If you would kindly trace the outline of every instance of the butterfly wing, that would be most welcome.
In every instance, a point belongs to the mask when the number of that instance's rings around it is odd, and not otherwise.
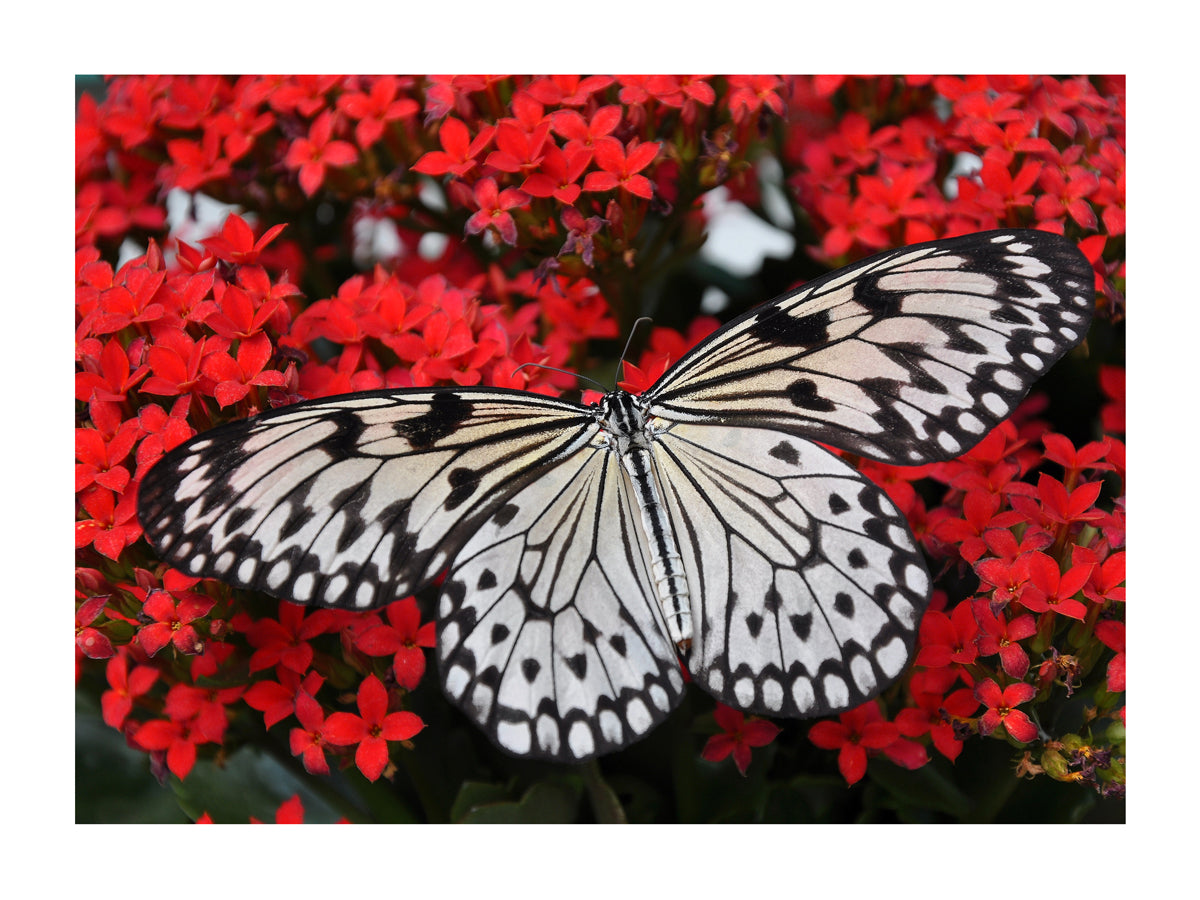
[[[919,621],[928,601],[931,580],[904,518],[881,490],[838,458],[811,443],[772,430],[717,424],[678,423],[659,436],[654,445],[657,465],[687,573],[695,634],[687,665],[695,683],[730,706],[771,716],[811,717],[853,707],[878,694],[906,667],[913,650]]]
[[[593,416],[577,405],[523,392],[488,389],[374,391],[301,403],[203,433],[165,456],[144,478],[139,491],[139,519],[161,558],[183,571],[304,603],[366,610],[411,594],[445,569],[457,547],[511,494],[590,441],[598,429]]]
[[[162,557],[184,571],[304,603],[365,609],[403,598],[449,568],[439,607],[439,671],[444,690],[500,747],[518,755],[573,762],[625,746],[662,721],[683,695],[683,680],[654,593],[630,488],[592,413],[577,405],[515,390],[459,389],[378,391],[302,403],[206,432],[170,453],[142,479],[138,511],[147,536]]]
[[[664,719],[682,698],[684,686],[676,654],[667,637],[639,530],[637,509],[617,456],[600,445],[576,453],[509,498],[461,549],[447,578],[439,609],[439,667],[445,691],[498,745],[513,754],[574,763],[628,745]]]
[[[688,353],[646,393],[655,413],[671,420],[707,420],[769,428],[820,441],[884,462],[909,465],[949,458],[965,452],[1014,409],[1036,379],[1087,333],[1094,300],[1094,276],[1089,262],[1067,238],[1038,230],[981,233],[889,251],[812,282],[731,322]]]

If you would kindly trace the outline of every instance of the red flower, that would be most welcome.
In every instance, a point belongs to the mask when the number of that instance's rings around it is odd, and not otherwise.
[[[116,730],[121,728],[132,709],[136,698],[148,692],[158,678],[159,672],[154,667],[146,665],[135,666],[131,674],[128,670],[127,656],[123,653],[112,657],[106,667],[106,676],[110,689],[105,691],[101,697],[102,716],[105,723]]]
[[[775,92],[784,86],[782,80],[775,75],[732,75],[726,78],[731,89],[726,100],[735,122],[742,122],[752,114],[757,113],[764,104],[777,115],[784,115],[784,100]]]
[[[188,589],[200,580],[169,569],[164,578],[164,588],[153,588],[147,591],[140,588],[130,588],[131,592],[144,597],[141,615],[153,621],[140,628],[137,634],[138,643],[149,656],[154,656],[170,642],[178,652],[189,655],[203,653],[204,642],[191,623],[207,615],[215,605],[215,599]]]
[[[94,484],[121,493],[130,482],[130,474],[127,468],[120,464],[130,452],[140,435],[137,421],[132,419],[122,423],[115,435],[107,437],[95,428],[78,428],[75,433],[75,453],[78,463],[75,468],[75,489],[77,493]]]
[[[473,316],[475,311],[455,302],[457,292],[446,290],[442,293],[442,306],[424,324],[419,335],[410,333],[397,337],[390,345],[402,359],[413,362],[411,373],[414,385],[427,386],[439,380],[451,380],[463,385],[478,384],[481,378],[479,368],[494,356],[499,348],[495,341],[484,339],[477,341],[467,316]]]
[[[329,774],[329,768],[325,753],[325,745],[328,740],[327,733],[327,720],[321,706],[308,691],[302,689],[295,696],[295,713],[301,727],[293,728],[289,733],[289,742],[291,751],[294,756],[301,756],[305,769],[311,774]]]
[[[1042,167],[1042,163],[1032,160],[1026,161],[1014,177],[1007,164],[993,158],[984,161],[980,174],[980,178],[983,184],[997,199],[995,206],[997,215],[1002,217],[1007,215],[1012,208],[1031,206],[1034,200],[1033,194],[1027,193],[1036,181]]]
[[[973,564],[988,550],[983,536],[989,529],[996,528],[1006,529],[1023,521],[1023,515],[1014,511],[999,513],[1002,499],[999,494],[979,489],[967,491],[963,501],[964,519],[952,518],[942,519],[933,527],[933,536],[947,543],[961,545],[959,552],[963,559]]]
[[[1060,434],[1048,433],[1043,436],[1043,443],[1045,447],[1045,458],[1064,466],[1064,483],[1075,484],[1084,470],[1111,470],[1114,466],[1104,461],[1111,449],[1111,439],[1090,442],[1077,450],[1068,438]]]
[[[715,99],[715,91],[701,76],[652,75],[645,80],[645,89],[659,102],[671,107],[680,108],[688,101],[694,101],[701,105],[711,105]]]
[[[1093,231],[1097,228],[1097,219],[1094,211],[1086,198],[1093,194],[1099,186],[1099,179],[1095,172],[1076,165],[1067,165],[1066,170],[1054,165],[1046,165],[1040,174],[1039,185],[1042,191],[1034,205],[1034,212],[1039,220],[1054,220],[1068,213],[1084,230]],[[1073,149],[1083,150],[1078,144]],[[1067,154],[1062,160],[1066,162]]]
[[[1083,588],[1084,595],[1090,600],[1097,603],[1110,602],[1125,602],[1126,556],[1124,550],[1111,555],[1100,565],[1093,568],[1090,578]]]
[[[897,714],[895,722],[901,734],[914,739],[928,733],[935,748],[946,758],[953,761],[960,755],[963,745],[955,726],[956,722],[961,722],[973,715],[979,704],[970,688],[961,688],[945,696],[939,692],[917,691],[914,686],[914,699],[917,706],[904,708]]]
[[[880,249],[888,245],[889,239],[886,231],[878,225],[873,206],[866,198],[859,196],[852,198],[846,194],[826,193],[817,200],[817,208],[820,214],[830,225],[822,238],[822,251],[828,258],[837,258],[847,253],[857,244],[872,249]]]
[[[289,315],[283,302],[285,298],[298,292],[294,286],[284,283],[272,285],[265,271],[259,266],[244,265],[239,268],[237,284],[219,281],[214,284],[213,295],[215,304],[203,323],[222,337],[233,339],[251,337],[262,331],[278,314]]]
[[[104,609],[109,598],[106,594],[90,597],[81,604],[76,611],[75,620],[76,648],[88,658],[98,659],[112,657],[115,650],[109,638],[92,625]]]
[[[381,76],[371,84],[369,93],[353,92],[343,94],[337,98],[337,109],[358,122],[355,131],[356,141],[361,148],[366,149],[382,137],[385,127],[392,122],[413,117],[419,112],[419,104],[410,97],[395,97],[402,83],[396,76]]]
[[[142,531],[136,517],[136,492],[130,491],[123,493],[118,501],[112,491],[95,486],[80,494],[80,505],[90,518],[76,521],[76,550],[92,544],[97,551],[110,559],[117,560],[123,550],[141,536]]]
[[[299,692],[305,692],[311,696],[315,695],[324,682],[324,678],[316,671],[309,671],[301,681],[299,674],[287,668],[280,667],[276,670],[279,681],[258,681],[251,685],[243,697],[248,706],[263,713],[265,727],[269,728],[293,713]]]
[[[257,102],[244,96],[248,92],[242,91],[243,96],[238,97],[227,107],[216,111],[208,123],[209,130],[222,136],[225,155],[231,162],[239,160],[252,149],[258,136],[272,128],[276,120],[271,112],[260,112]]]
[[[1103,620],[1096,623],[1095,636],[1108,648],[1116,651],[1116,655],[1110,662],[1107,669],[1107,688],[1109,692],[1118,693],[1126,689],[1125,623],[1117,620]]]
[[[132,735],[130,739],[135,745],[146,751],[164,753],[168,769],[182,781],[195,765],[197,744],[206,742],[205,738],[194,730],[191,724],[167,719],[155,719],[141,725]]]
[[[95,347],[96,354],[88,353],[81,361],[84,371],[76,373],[75,388],[76,399],[86,403],[95,400],[125,402],[127,392],[151,371],[149,365],[140,365],[131,372],[130,356],[120,342],[114,337],[101,347],[97,339],[86,342]]]
[[[498,123],[496,133],[497,150],[490,153],[486,161],[487,165],[506,173],[531,173],[541,164],[550,130],[550,121],[542,121],[530,131],[526,131],[517,120],[505,119]]]
[[[256,265],[264,249],[286,228],[285,224],[276,225],[266,231],[259,239],[255,240],[253,231],[243,218],[231,212],[226,218],[219,233],[200,242],[214,257],[241,265]]]
[[[1022,682],[1015,682],[1002,690],[993,679],[987,679],[976,686],[975,697],[988,708],[980,720],[979,727],[980,733],[986,736],[1002,725],[1010,736],[1023,743],[1031,741],[1037,736],[1037,728],[1025,713],[1015,708],[1020,704],[1031,700],[1036,692],[1032,685]]]
[[[297,793],[281,804],[275,814],[275,824],[304,824],[304,809],[300,798]],[[249,820],[250,824],[263,824],[261,820],[251,816]],[[211,825],[211,818],[207,821]]]
[[[196,687],[182,682],[171,687],[164,704],[164,712],[174,721],[188,723],[192,733],[200,738],[197,743],[210,742],[221,743],[228,723],[227,706],[240,699],[246,689],[244,684],[222,689]]]
[[[1082,621],[1087,613],[1087,607],[1073,596],[1088,582],[1093,566],[1090,562],[1074,565],[1065,573],[1061,572],[1059,563],[1051,557],[1039,551],[1033,551],[1029,556],[1030,580],[1018,598],[1021,605],[1033,612],[1053,611]]]
[[[474,197],[479,210],[468,219],[465,230],[467,234],[476,234],[490,227],[495,228],[501,239],[512,246],[516,244],[518,235],[517,226],[509,210],[519,207],[528,202],[528,195],[515,188],[508,188],[501,192],[493,178],[484,178],[475,186]]]
[[[435,647],[435,622],[420,623],[420,612],[415,599],[410,597],[390,604],[383,610],[390,624],[370,627],[356,637],[355,644],[358,649],[370,656],[394,655],[393,668],[397,683],[402,687],[410,690],[415,688],[423,676],[426,665],[425,654],[421,648]]]
[[[886,227],[901,219],[917,218],[928,213],[930,208],[927,200],[917,196],[918,191],[933,178],[934,163],[924,165],[894,170],[885,177],[863,175],[858,178],[857,184],[861,197],[871,203],[871,219],[877,226]]]
[[[1079,522],[1096,522],[1104,514],[1092,508],[1103,486],[1102,482],[1087,482],[1070,491],[1059,481],[1044,473],[1039,476],[1036,492],[1039,503],[1032,497],[1014,493],[1011,501],[1014,508],[1026,515],[1032,522],[1048,529],[1055,525],[1069,525]]]
[[[977,644],[979,654],[984,657],[999,653],[1002,666],[1006,674],[1015,679],[1023,678],[1029,668],[1029,659],[1025,650],[1018,642],[1035,634],[1038,628],[1034,616],[1028,613],[1017,616],[1010,621],[1004,615],[993,612],[987,600],[975,600],[971,605],[980,628]]]
[[[810,728],[808,736],[814,745],[823,749],[839,751],[838,760],[839,770],[849,785],[857,783],[866,772],[869,751],[882,751],[900,739],[900,730],[895,723],[885,721],[877,703],[872,700],[856,708],[842,713],[837,720],[825,720],[817,723]]]
[[[456,118],[447,118],[439,129],[438,138],[443,150],[426,152],[412,167],[414,171],[433,176],[449,174],[461,177],[475,167],[477,156],[483,151],[493,138],[496,128],[492,124],[482,128],[473,141],[466,126]]]
[[[605,140],[616,140],[609,137],[620,123],[623,109],[615,104],[596,109],[586,118],[575,110],[558,110],[551,117],[553,130],[559,135],[567,139],[564,149],[568,154],[579,152],[584,164],[591,159],[596,144]]]
[[[328,166],[343,167],[351,165],[358,159],[358,153],[353,144],[346,141],[331,139],[334,120],[330,110],[325,109],[312,124],[307,138],[297,138],[292,142],[284,159],[284,165],[291,169],[299,171],[300,186],[307,196],[312,196],[322,186]]]
[[[974,661],[978,653],[976,642],[979,628],[969,602],[959,602],[949,615],[940,611],[931,609],[923,617],[919,630],[919,652],[915,664],[935,668],[955,664],[968,665]]]
[[[137,423],[143,439],[137,448],[136,458],[139,469],[144,472],[167,452],[180,445],[195,433],[187,420],[190,403],[190,397],[180,397],[174,403],[169,414],[156,404],[148,404],[139,408]]]
[[[142,390],[157,395],[170,396],[199,392],[202,377],[201,365],[206,354],[206,336],[195,342],[182,328],[162,329],[156,333],[155,342],[147,349],[147,360],[153,373],[143,384]]]
[[[611,85],[615,80],[612,76],[594,75],[583,77],[576,75],[553,75],[539,78],[531,82],[525,89],[529,94],[543,104],[558,106],[585,106],[592,94]]]
[[[232,171],[231,161],[223,155],[221,135],[215,131],[205,131],[199,141],[184,139],[167,140],[166,147],[173,163],[165,180],[173,186],[191,192],[196,190],[209,182],[226,180]]]
[[[709,737],[702,752],[703,758],[712,762],[719,762],[731,754],[739,771],[744,776],[751,760],[752,748],[765,746],[771,743],[780,732],[780,728],[767,720],[754,716],[747,718],[742,712],[718,703],[714,712],[714,719],[723,732]]]
[[[249,660],[249,671],[253,673],[279,664],[297,674],[306,673],[313,659],[313,647],[307,642],[318,635],[337,630],[339,620],[336,611],[328,609],[318,609],[306,616],[307,607],[286,601],[280,603],[278,620],[266,618],[251,623],[243,629],[249,642],[256,650]]]
[[[148,324],[162,319],[165,314],[162,287],[166,279],[166,272],[146,264],[138,264],[142,260],[136,260],[120,269],[113,284],[100,292],[96,312],[90,319],[90,333],[97,335],[114,333],[132,324]],[[94,263],[85,274],[93,277],[98,274]],[[158,246],[152,242],[152,249]]]
[[[570,150],[565,152],[552,145],[546,151],[538,170],[530,174],[520,188],[532,196],[545,198],[552,196],[564,204],[572,204],[580,195],[582,188],[576,183],[590,161],[591,152],[587,150]],[[579,214],[572,206],[569,210]]]
[[[598,233],[607,221],[597,215],[586,218],[572,205],[564,209],[561,217],[563,225],[567,228],[567,238],[557,255],[561,256],[572,253],[578,253],[584,264],[590,267],[594,262],[594,235]]]
[[[222,408],[237,402],[246,397],[252,386],[265,386],[282,387],[287,383],[283,372],[265,369],[273,351],[270,340],[266,333],[260,332],[240,341],[235,359],[224,352],[212,353],[205,357],[201,366],[202,372],[216,383],[212,394]]]
[[[367,780],[374,781],[380,777],[388,763],[388,741],[407,741],[425,727],[420,718],[413,713],[404,710],[388,713],[388,693],[376,676],[370,674],[359,686],[357,702],[361,716],[343,712],[332,713],[325,721],[324,736],[331,743],[339,745],[358,745],[354,761]]]
[[[658,154],[661,144],[653,142],[639,143],[634,139],[625,148],[617,141],[601,141],[595,147],[594,157],[596,165],[603,171],[587,173],[582,190],[596,192],[613,190],[617,187],[649,200],[653,197],[653,188],[649,179],[638,173],[652,162]]]
[[[1104,431],[1115,434],[1123,434],[1126,430],[1125,420],[1126,380],[1126,371],[1124,367],[1106,365],[1100,367],[1099,378],[1100,386],[1107,400],[1101,411],[1101,423]]]

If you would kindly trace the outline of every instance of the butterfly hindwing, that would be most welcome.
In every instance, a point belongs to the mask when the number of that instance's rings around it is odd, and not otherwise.
[[[656,454],[689,580],[696,632],[687,663],[696,684],[731,706],[768,715],[809,718],[855,706],[880,692],[907,666],[930,589],[929,575],[903,518],[881,489],[839,459],[811,443],[770,430],[684,423],[673,426],[656,440]]]
[[[302,403],[204,433],[171,452],[147,474],[139,490],[139,515],[147,536],[163,558],[184,571],[301,602],[365,610],[412,594],[446,567],[456,547],[505,497],[596,432],[594,418],[576,405],[518,391],[463,389],[375,391]]]
[[[517,754],[571,763],[625,746],[659,723],[680,701],[684,687],[674,647],[669,642],[638,530],[638,511],[617,457],[600,446],[573,455],[509,498],[462,548],[446,581],[439,609],[439,669],[446,693],[502,748]]]
[[[965,452],[1014,409],[1036,379],[1087,333],[1094,299],[1094,276],[1089,262],[1066,237],[1039,231],[996,231],[906,247],[875,256],[807,284],[736,319],[691,350],[647,392],[657,413],[672,420],[717,418],[728,423],[774,428],[894,464],[909,465],[950,458]]]

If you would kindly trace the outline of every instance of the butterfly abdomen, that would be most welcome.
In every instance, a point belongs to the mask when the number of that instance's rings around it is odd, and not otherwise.
[[[693,638],[689,591],[676,536],[658,487],[644,408],[635,397],[623,391],[615,391],[605,396],[599,407],[600,422],[608,437],[610,450],[618,455],[631,483],[640,512],[645,541],[650,557],[650,567],[670,639],[681,652],[688,650]]]

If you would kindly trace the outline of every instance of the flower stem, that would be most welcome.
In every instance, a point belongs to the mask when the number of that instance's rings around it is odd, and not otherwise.
[[[591,759],[581,766],[586,789],[597,821],[602,824],[627,824],[628,822],[623,808],[615,793],[604,779],[596,759]]]

